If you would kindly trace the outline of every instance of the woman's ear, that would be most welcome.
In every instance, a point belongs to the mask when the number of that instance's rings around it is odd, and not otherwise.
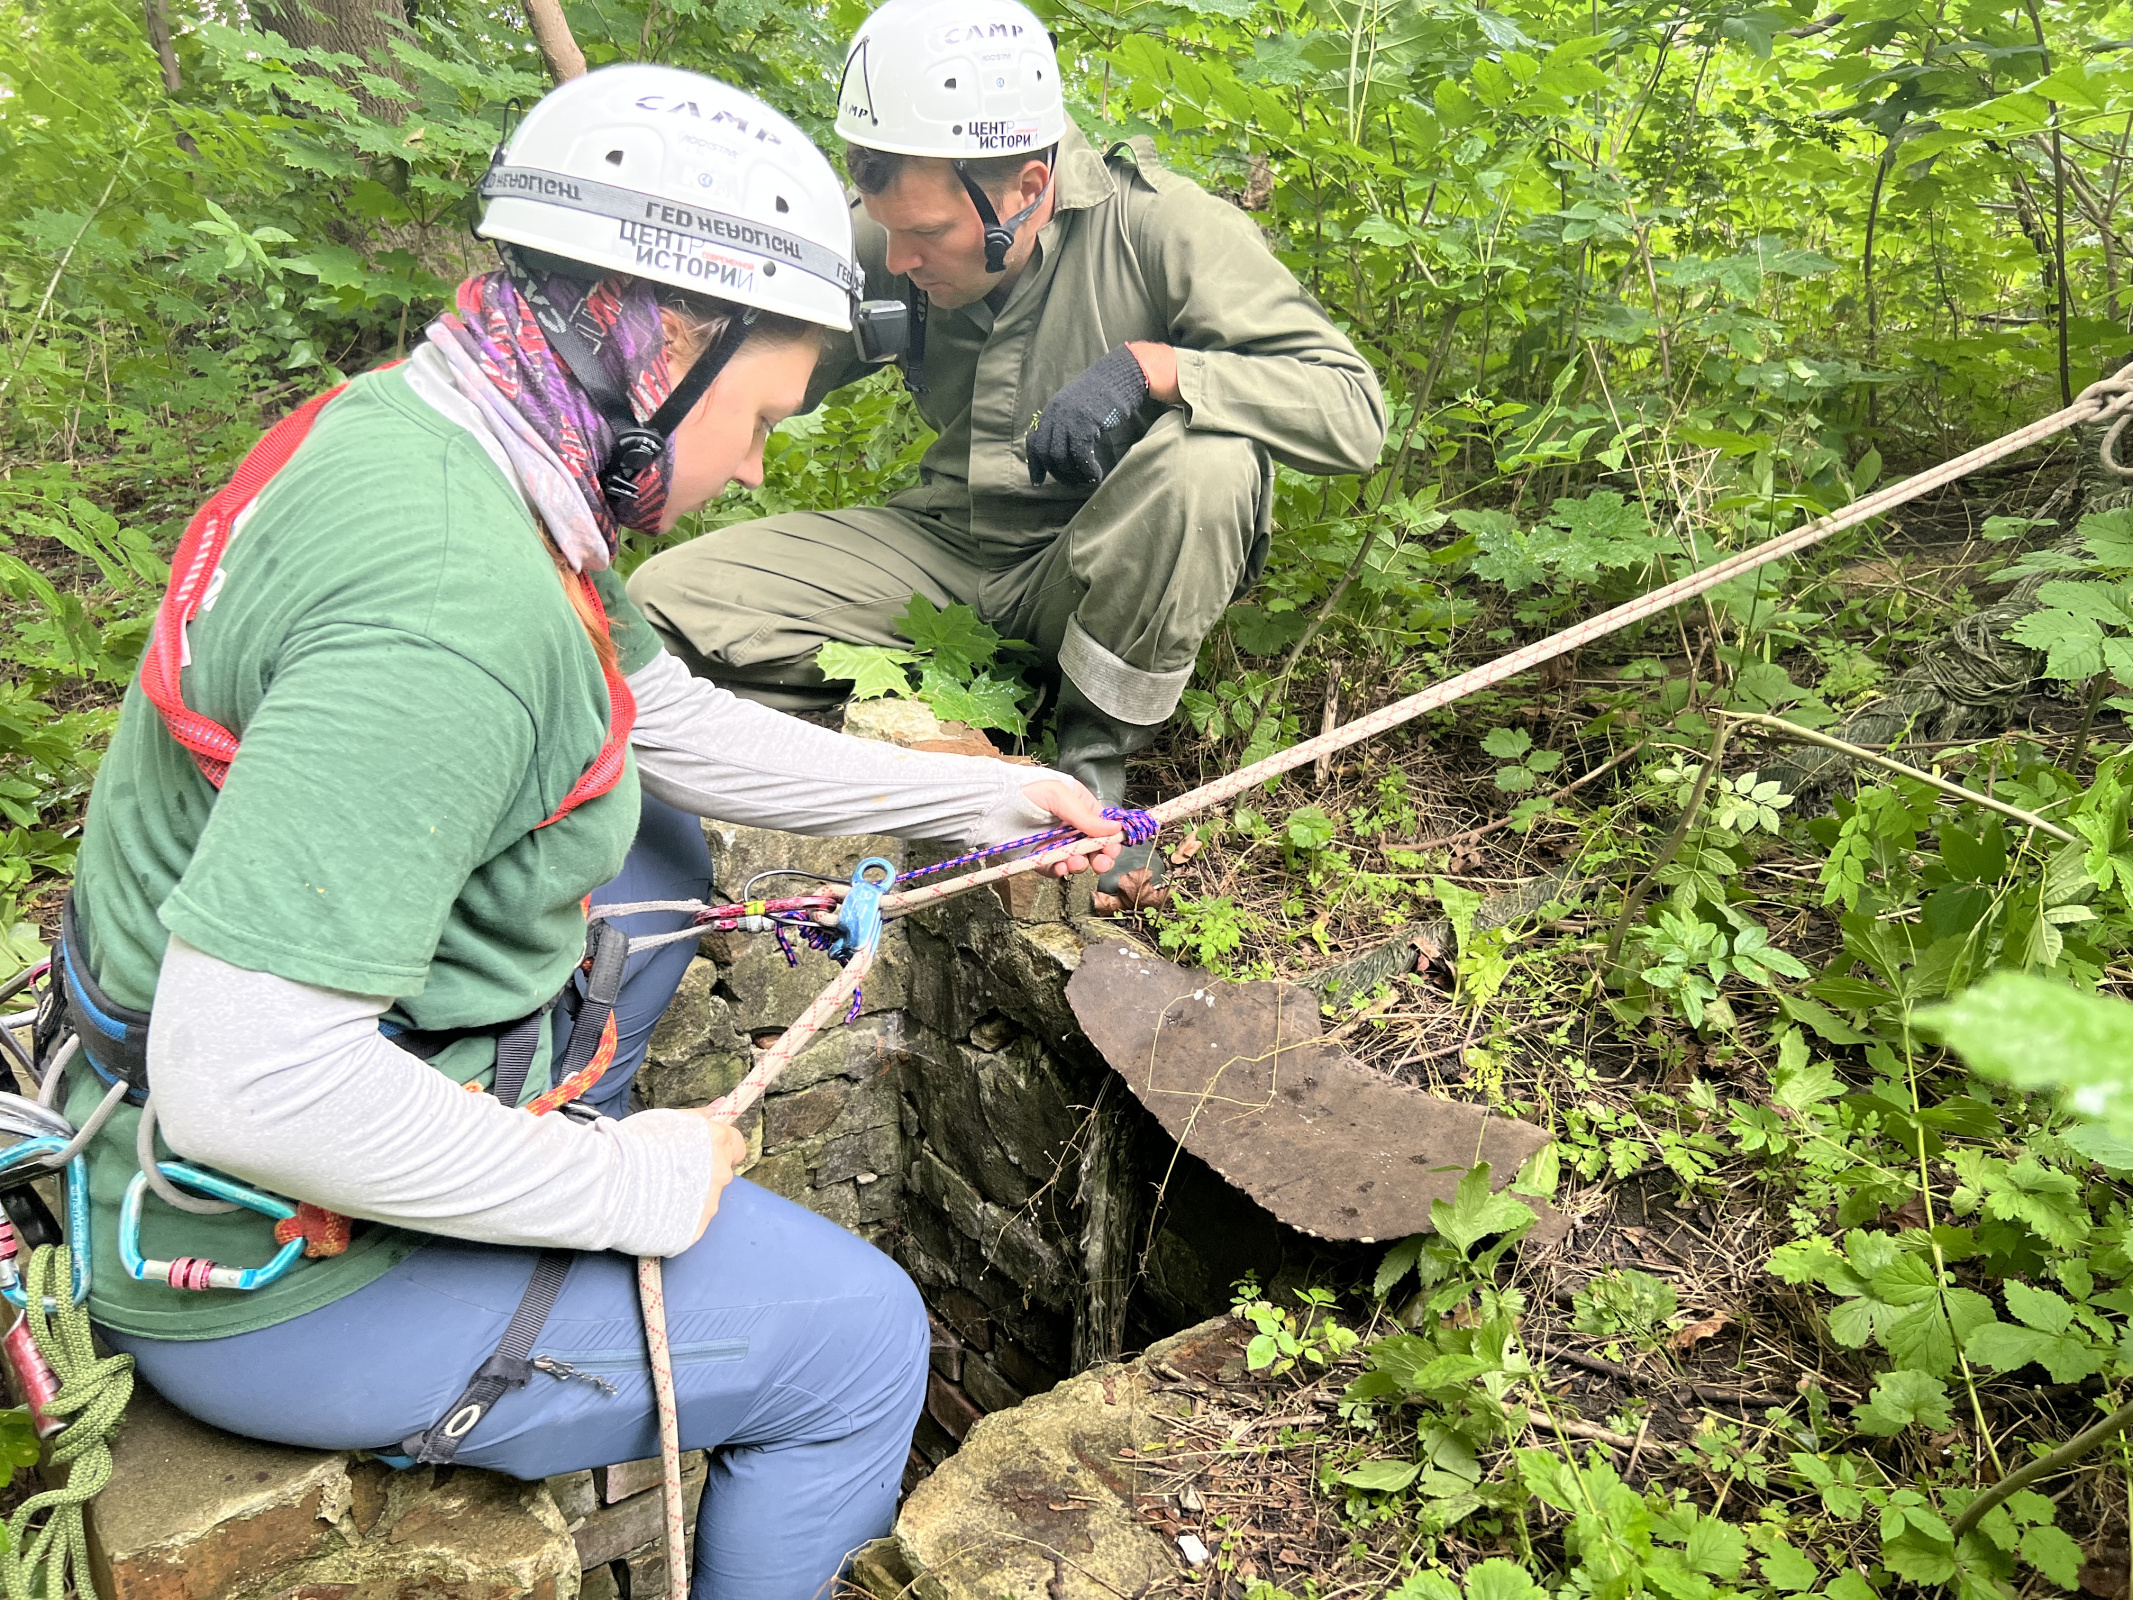
[[[673,309],[662,305],[658,309],[665,358],[670,371],[678,374],[690,354],[691,343],[688,326]]]

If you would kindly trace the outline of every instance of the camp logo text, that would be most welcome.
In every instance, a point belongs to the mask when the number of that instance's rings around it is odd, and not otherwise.
[[[759,142],[778,144],[783,142],[769,126],[753,127],[746,118],[724,109],[716,110],[707,118],[695,101],[681,100],[654,93],[639,97],[634,103],[638,109],[657,114],[685,115],[714,124],[724,124],[732,127],[744,136],[751,136]]]
[[[982,43],[997,40],[1018,38],[1026,31],[1020,23],[996,21],[985,23],[966,25],[951,25],[942,31],[939,37],[941,44],[952,46]]]

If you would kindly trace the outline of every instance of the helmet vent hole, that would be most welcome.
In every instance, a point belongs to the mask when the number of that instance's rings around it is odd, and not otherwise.
[[[611,150],[606,153],[604,160],[609,164],[618,167],[622,165],[624,160],[624,152],[620,150]]]
[[[951,77],[944,80],[944,88],[951,91],[957,89],[957,78]]]
[[[957,124],[952,127],[952,135],[960,136],[963,132],[963,125]]]
[[[777,266],[775,262],[766,261],[763,265],[762,271],[766,277],[775,275],[777,270]]]
[[[778,213],[783,214],[789,213],[790,209],[788,201],[783,196],[777,196],[775,200],[775,208]]]

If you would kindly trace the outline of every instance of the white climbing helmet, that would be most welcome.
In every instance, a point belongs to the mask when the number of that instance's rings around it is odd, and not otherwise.
[[[835,132],[849,143],[887,152],[963,160],[1042,152],[1062,139],[1066,125],[1059,70],[1050,35],[1038,18],[1015,0],[889,0],[866,19],[852,41],[840,85]]]
[[[746,93],[704,75],[656,64],[620,64],[590,72],[553,89],[528,112],[482,180],[482,235],[586,265],[676,286],[842,330],[850,330],[862,276],[855,264],[852,227],[843,186],[809,137],[787,118]]]

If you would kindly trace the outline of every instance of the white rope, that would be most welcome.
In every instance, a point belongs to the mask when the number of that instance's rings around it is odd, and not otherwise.
[[[2071,405],[1991,443],[1869,495],[1834,513],[1349,723],[1163,803],[1150,813],[1161,824],[1203,811],[1271,779],[1539,666],[1754,570],[1805,550],[1838,532],[1870,520],[2071,427],[2115,417],[2098,451],[2106,469],[2133,478],[2115,459],[2114,445],[2133,417],[2133,364],[2088,387]],[[640,1289],[660,1418],[668,1532],[671,1600],[686,1600],[686,1577],[680,1571],[681,1485],[672,1375],[656,1259],[640,1260]],[[733,1091],[706,1109],[715,1118],[736,1119],[844,1007],[872,962],[874,950],[864,947],[761,1058]],[[1100,841],[1080,839],[1001,865],[881,897],[882,915],[902,914],[994,882],[1095,852]],[[702,910],[699,903],[662,902],[598,908],[610,916],[637,909]],[[633,950],[701,933],[689,929],[632,943]]]

